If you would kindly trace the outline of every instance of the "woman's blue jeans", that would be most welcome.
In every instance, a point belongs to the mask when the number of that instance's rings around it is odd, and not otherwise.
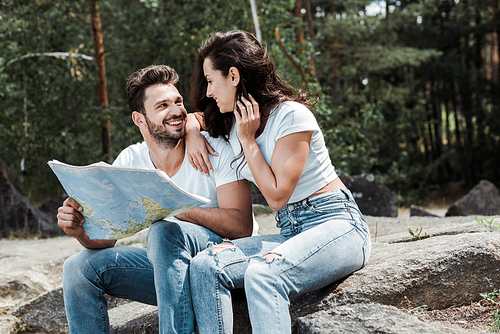
[[[281,230],[279,235],[256,236],[232,241],[233,245],[216,251],[211,247],[200,253],[192,260],[190,267],[191,291],[199,334],[232,333],[233,321],[232,306],[230,290],[236,288],[245,288],[251,324],[253,333],[291,333],[291,321],[289,311],[290,299],[304,293],[316,290],[347,276],[365,265],[369,258],[371,247],[371,242],[368,227],[351,194],[347,189],[340,189],[312,197],[296,203],[289,204],[276,214],[277,225]],[[271,260],[264,259],[265,254],[274,254]]]
[[[222,242],[222,238],[205,228],[192,223],[161,221],[151,225],[147,238],[147,249],[132,247],[117,247],[99,250],[86,249],[72,256],[65,261],[63,268],[63,281],[64,301],[70,332],[76,334],[86,334],[109,333],[109,322],[105,294],[137,301],[152,305],[158,305],[160,333],[195,333],[195,325],[189,283],[189,263],[196,254],[206,248],[208,244]]]

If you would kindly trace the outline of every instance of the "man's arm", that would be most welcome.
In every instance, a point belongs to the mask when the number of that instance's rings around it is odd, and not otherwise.
[[[59,207],[57,216],[59,227],[63,229],[65,233],[77,239],[85,248],[94,249],[101,249],[115,246],[116,240],[93,240],[89,238],[83,227],[83,223],[85,220],[81,212],[82,208],[79,203],[72,198],[69,198],[64,201],[63,206]]]
[[[194,223],[205,227],[224,238],[234,239],[251,236],[253,228],[252,203],[252,199],[250,187],[247,180],[239,180],[222,185],[217,188],[217,195],[219,208],[196,208],[183,213],[176,216],[176,218]]]

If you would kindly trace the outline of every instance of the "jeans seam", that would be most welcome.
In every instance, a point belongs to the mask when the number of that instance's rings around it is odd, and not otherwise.
[[[275,305],[278,315],[278,319],[275,319],[275,322],[276,320],[278,324],[278,328],[281,328],[281,324],[280,320],[281,318],[279,315],[280,308],[279,307],[279,299],[278,301],[279,295],[278,290],[276,286],[278,282],[277,278],[279,277],[277,274],[275,281],[273,285],[274,285],[273,289],[275,292]]]
[[[219,280],[218,277],[220,277],[219,272],[220,274],[220,270],[219,269],[216,273],[215,282],[215,286],[217,305],[217,313],[218,320],[217,318],[219,330],[219,334],[222,334],[223,332],[222,314],[221,309],[222,309],[221,305],[220,294]]]
[[[215,280],[217,307],[217,320],[219,328],[219,334],[223,334],[223,328],[224,330],[222,315],[222,309],[220,297],[220,287],[219,283],[221,279],[221,273],[223,269],[230,265],[241,262],[245,261],[249,258],[244,257],[240,257],[242,258],[233,259],[230,261],[222,263],[223,264],[218,263],[217,266],[218,268],[215,274]],[[216,253],[212,255],[215,257]],[[227,290],[231,290],[233,289],[229,289]]]
[[[102,333],[107,333],[106,328],[107,330],[106,321],[106,317],[107,311],[103,309],[102,305],[104,304],[102,302],[98,303],[100,304],[102,319],[103,330]],[[104,299],[107,304],[107,302],[105,298],[103,290],[99,291],[98,301],[102,301]]]
[[[356,229],[353,227],[348,231],[339,236],[334,239],[330,239],[329,241],[318,247],[317,247],[315,251],[311,252],[308,256],[304,257],[301,261],[286,268],[285,268],[278,273],[277,272],[276,276],[280,276],[281,275],[285,272],[296,267],[308,259],[322,249],[331,243],[351,233]]]

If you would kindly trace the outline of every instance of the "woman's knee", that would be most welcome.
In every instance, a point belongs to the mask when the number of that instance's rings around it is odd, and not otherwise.
[[[229,289],[233,289],[236,283],[243,279],[243,270],[240,276],[236,267],[242,263],[240,261],[232,262],[230,257],[233,255],[236,248],[234,244],[229,242],[225,242],[208,248],[205,250],[197,254],[190,263],[190,268],[191,282],[202,282],[207,280],[214,279],[219,282],[219,284]]]
[[[257,257],[251,259],[247,268],[244,276],[245,288],[250,287],[254,284],[258,286],[265,280],[267,281],[271,278],[276,279],[275,274],[273,268],[277,267],[281,263],[283,259],[282,255],[274,253],[269,253],[265,255]]]

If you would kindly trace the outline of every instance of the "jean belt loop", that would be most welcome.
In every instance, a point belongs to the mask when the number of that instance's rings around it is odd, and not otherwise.
[[[340,189],[343,194],[345,195],[346,199],[351,200],[351,197],[348,191],[345,190],[347,189],[342,189],[344,188]]]

